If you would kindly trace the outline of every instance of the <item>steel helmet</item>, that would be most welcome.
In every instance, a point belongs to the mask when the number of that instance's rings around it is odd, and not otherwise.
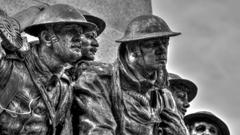
[[[185,89],[184,89],[187,93],[189,103],[190,102],[196,97],[198,89],[196,85],[192,81],[185,79],[181,78],[179,75],[171,73],[168,73],[168,80],[170,84],[171,87],[171,85],[174,86],[184,86],[188,88],[187,90]]]
[[[87,21],[95,24],[95,26],[96,24],[98,28],[97,31],[97,35],[99,36],[104,30],[106,26],[106,25],[105,21],[100,18],[97,17],[92,15],[88,12],[84,10],[79,9],[80,13],[83,14],[83,15],[86,19]]]
[[[27,27],[26,26],[25,32],[33,36],[38,36],[39,33],[46,28],[45,25],[50,24],[79,24],[84,27],[86,31],[90,30],[97,29],[97,27],[96,25],[92,23],[87,21],[83,15],[76,9],[73,7],[69,5],[63,4],[54,4],[56,5],[52,5],[46,8],[40,13],[38,15],[31,25]]]
[[[221,135],[230,135],[230,132],[228,127],[226,123],[217,116],[212,113],[208,111],[201,111],[197,112],[194,113],[190,114],[189,114],[184,117],[184,121],[187,126],[190,126],[197,122],[206,122],[212,124],[217,127],[220,133],[218,134]]]
[[[126,42],[138,40],[153,38],[162,37],[167,37],[176,36],[182,34],[179,32],[175,32],[171,31],[171,30],[165,21],[161,18],[157,16],[153,15],[142,15],[133,19],[128,25],[125,31],[124,36],[120,39],[115,41],[118,42]]]

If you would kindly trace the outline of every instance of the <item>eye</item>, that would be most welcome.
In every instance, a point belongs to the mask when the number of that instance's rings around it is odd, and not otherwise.
[[[176,94],[178,95],[176,96],[180,97],[184,97],[184,93],[181,92]]]
[[[161,45],[164,45],[166,48],[169,44],[169,38],[161,38],[163,39],[159,40]]]
[[[178,98],[184,99],[186,96],[186,94],[184,92],[180,91],[178,92],[176,93],[178,94],[176,94]]]
[[[152,43],[154,47],[156,47],[160,46],[160,43],[156,41]]]
[[[89,32],[85,33],[85,36],[90,39],[93,39],[97,37],[97,33],[92,31],[93,32]]]
[[[208,130],[212,133],[215,134],[216,133],[216,129],[212,127]]]
[[[200,125],[196,127],[196,131],[199,132],[203,132],[207,129],[206,128],[204,125]]]
[[[72,42],[80,42],[81,40],[82,39],[78,36],[74,36],[72,39]]]
[[[152,48],[156,45],[153,44],[155,43],[151,41],[146,41],[141,43],[142,48],[146,48],[147,49]]]

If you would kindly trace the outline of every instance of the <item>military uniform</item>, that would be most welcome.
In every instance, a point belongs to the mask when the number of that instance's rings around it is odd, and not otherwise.
[[[56,30],[54,31],[52,27],[58,24],[76,24],[85,28],[85,31],[95,30],[97,27],[95,24],[87,22],[85,18],[78,10],[71,6],[63,4],[55,4],[57,5],[45,6],[35,11],[36,8],[30,8],[21,12],[15,16],[15,19],[10,18],[5,14],[0,14],[0,39],[1,43],[0,48],[0,117],[0,135],[71,135],[70,109],[72,100],[72,81],[65,70],[68,67],[64,65],[70,65],[71,59],[67,59],[58,53],[65,53],[58,50],[53,50],[55,46],[59,45],[63,46],[57,38]],[[42,42],[39,44],[30,45],[31,49],[27,51],[23,48],[25,44],[20,34],[20,25],[23,26],[25,32],[33,36],[39,37]],[[39,36],[44,29],[48,34],[51,33],[50,41],[52,42],[48,43],[43,41],[43,36]],[[25,20],[27,15],[31,15],[29,21]],[[81,59],[79,54],[75,60]],[[20,23],[15,20],[21,21]],[[40,50],[44,48],[46,50]],[[66,61],[62,61],[63,58]]]
[[[107,64],[92,62],[82,63],[79,70],[80,76],[77,80],[73,90],[74,96],[72,114],[73,112],[73,128],[78,130],[72,131],[76,134],[81,135],[160,135],[164,132],[160,125],[162,121],[160,114],[164,108],[173,109],[176,111],[175,103],[169,90],[165,89],[166,83],[162,77],[162,69],[156,70],[154,79],[150,80],[143,77],[139,78],[134,72],[135,69],[129,66],[129,62],[125,58],[126,49],[123,43],[121,44],[119,49],[117,61],[113,64]],[[123,38],[116,41],[119,42],[129,42],[154,38],[176,36],[181,33],[172,32],[167,25],[161,18],[152,15],[138,16],[129,24]]]
[[[45,89],[46,95],[48,95],[48,100],[54,109],[55,121],[56,125],[63,123],[66,114],[71,104],[71,82],[67,76],[63,73],[57,76],[53,74],[39,61],[39,57],[34,47],[25,58],[25,62],[21,61],[21,59],[5,59],[1,60],[0,71],[1,79],[0,83],[1,87],[1,109],[2,113],[0,115],[0,135],[18,135],[33,134],[46,135],[50,132],[49,127],[53,121],[51,119],[49,122],[49,111],[46,107],[45,103],[39,90],[35,83],[37,83]],[[7,106],[5,109],[3,105]]]
[[[162,109],[167,106],[165,102],[170,102],[167,104],[173,104],[173,100],[169,101],[166,100],[173,99],[167,90],[162,90],[158,87],[160,83],[158,79],[151,81],[144,80],[139,81],[132,73],[124,60],[118,59],[114,64],[110,64],[94,62],[87,62],[81,63],[80,68],[81,75],[80,76],[74,85],[74,96],[72,112],[73,114],[73,128],[78,130],[72,131],[76,134],[87,135],[136,135],[157,135],[161,134],[162,130],[159,126],[161,122],[160,114]],[[162,96],[166,94],[168,96]]]

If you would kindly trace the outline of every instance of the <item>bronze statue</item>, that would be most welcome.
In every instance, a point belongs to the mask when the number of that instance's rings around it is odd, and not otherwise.
[[[176,103],[179,113],[183,118],[187,110],[190,106],[190,104],[189,103],[195,98],[197,94],[197,90],[198,90],[196,85],[191,81],[186,79],[184,79],[177,75],[178,74],[169,73],[168,76],[169,84],[169,88],[172,93],[173,96]]]
[[[82,56],[83,54],[82,60],[78,61],[74,66],[74,67],[70,69],[70,74],[69,74],[73,79],[74,81],[77,80],[82,73],[82,71],[90,69],[89,65],[90,63],[92,64],[96,62],[89,62],[94,60],[94,56],[97,50],[97,48],[99,45],[96,39],[104,30],[106,25],[104,21],[102,19],[92,15],[86,11],[82,10],[79,9],[79,12],[83,14],[87,21],[93,23],[97,26],[98,29],[94,29],[85,33],[84,34],[85,39],[81,38],[82,44]],[[79,119],[80,115],[83,110],[81,109],[82,107],[81,103],[79,103],[79,99],[80,100],[78,95],[79,93],[75,91],[73,95],[72,112],[71,110],[72,121],[73,133],[74,135],[76,134],[78,135],[82,130],[81,128],[80,130]],[[75,83],[74,88],[79,87],[80,84],[79,83]]]
[[[184,119],[184,120],[186,124],[189,129],[190,135],[230,135],[230,131],[229,131],[228,127],[224,121],[223,121],[218,117],[210,112],[206,111],[201,111],[199,112],[193,113],[185,116]]]
[[[86,11],[82,10],[79,9],[79,12],[85,17],[87,21],[92,23],[96,25],[97,27],[97,29],[94,29],[91,31],[84,33],[84,37],[85,36],[87,40],[82,39],[83,48],[82,51],[83,59],[86,60],[94,60],[94,56],[97,50],[97,48],[99,45],[97,40],[96,39],[104,30],[106,26],[105,22],[101,19],[97,17],[92,15]],[[88,50],[85,50],[84,47],[88,48]],[[90,52],[92,52],[91,54],[87,54]]]
[[[78,61],[82,59],[82,41],[86,38],[83,33],[97,29],[96,25],[87,21],[81,13],[76,9],[68,5],[60,4],[45,7],[32,21],[32,23],[27,22],[22,24],[30,24],[26,27],[25,32],[31,35],[38,37],[40,42],[36,45],[29,45],[30,50],[22,49],[27,43],[21,37],[19,23],[14,19],[7,16],[4,12],[0,12],[0,26],[1,46],[0,50],[1,54],[0,65],[0,72],[1,76],[0,81],[0,108],[0,135],[28,135],[33,134],[50,135],[71,134],[69,133],[61,133],[66,126],[66,118],[72,102],[72,80],[64,71],[73,65]]]
[[[109,64],[93,62],[87,62],[82,64],[81,75],[77,80],[74,89],[75,101],[77,105],[75,109],[78,109],[78,116],[72,119],[75,119],[74,125],[78,127],[75,134],[88,135],[92,134],[111,135],[158,135],[162,134],[187,135],[188,132],[181,117],[179,115],[173,108],[169,108],[165,103],[165,101],[171,100],[170,103],[176,103],[171,99],[165,99],[169,96],[163,96],[163,89],[167,87],[167,72],[165,67],[167,60],[167,52],[169,37],[176,36],[181,33],[176,32],[172,32],[164,20],[159,17],[152,15],[144,15],[134,18],[129,24],[123,37],[116,41],[121,43],[119,48],[118,57],[114,64]]]

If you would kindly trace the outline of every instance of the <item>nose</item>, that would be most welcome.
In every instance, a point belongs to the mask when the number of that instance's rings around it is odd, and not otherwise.
[[[190,106],[189,102],[186,100],[185,99],[184,105],[183,103],[184,108],[189,108]]]
[[[99,47],[99,45],[96,39],[93,39],[91,42],[91,46],[95,47]]]
[[[203,134],[204,135],[213,135],[208,131],[210,130],[205,130]]]

